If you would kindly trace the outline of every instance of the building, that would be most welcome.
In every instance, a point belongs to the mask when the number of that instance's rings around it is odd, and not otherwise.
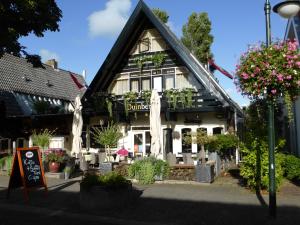
[[[294,120],[290,123],[285,126],[285,135],[287,142],[287,149],[292,153],[298,156],[300,156],[300,98],[298,97],[294,102],[293,108]],[[285,36],[285,40],[289,39],[293,40],[294,38],[299,44],[300,30],[300,14],[298,14],[298,15],[290,19],[289,19],[286,30]]]
[[[149,117],[149,94],[152,89],[156,89],[160,93],[161,105],[161,118],[162,128],[161,137],[164,153],[172,152],[178,156],[186,152],[196,153],[201,149],[195,144],[186,145],[181,137],[188,135],[191,131],[204,130],[210,135],[225,133],[230,129],[237,131],[238,123],[238,118],[243,116],[243,112],[224,90],[214,77],[183,45],[165,24],[156,17],[143,1],[139,2],[110,52],[91,83],[83,98],[83,105],[85,126],[83,130],[87,130],[88,135],[83,134],[83,140],[86,136],[88,141],[84,141],[85,147],[96,151],[100,146],[95,143],[89,134],[92,126],[99,126],[99,123],[107,124],[111,116],[122,127],[123,137],[119,143],[118,148],[124,147],[134,154],[150,154],[151,139]]]
[[[35,67],[24,58],[17,57],[9,54],[4,54],[0,59],[0,148],[2,152],[11,151],[13,147],[28,147],[29,143],[29,138],[35,128],[37,130],[48,128],[50,130],[55,130],[56,137],[52,139],[52,147],[70,148],[72,141],[70,137],[73,113],[73,102],[78,94],[83,96],[85,83],[83,76],[63,70],[58,68],[56,60],[49,60],[47,64],[43,64],[39,67]]]

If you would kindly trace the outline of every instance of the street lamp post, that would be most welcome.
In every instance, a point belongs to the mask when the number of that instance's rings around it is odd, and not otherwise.
[[[274,218],[276,218],[276,194],[275,173],[275,151],[274,153],[275,145],[274,119],[274,105],[271,99],[268,103],[268,133],[269,155],[269,215]],[[274,6],[273,10],[281,16],[285,18],[290,18],[296,15],[300,8],[300,1],[289,1],[290,0],[278,4]],[[265,13],[266,29],[266,45],[268,48],[271,43],[271,31],[270,14],[271,8],[270,1],[266,0],[264,8]],[[266,90],[269,91],[271,90]]]

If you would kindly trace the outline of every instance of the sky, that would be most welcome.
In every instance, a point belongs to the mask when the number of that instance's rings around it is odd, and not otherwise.
[[[138,2],[138,0],[57,0],[57,5],[62,11],[63,16],[59,24],[60,28],[60,32],[46,32],[43,38],[38,38],[33,35],[21,38],[20,42],[27,47],[27,51],[32,54],[39,54],[42,58],[43,62],[54,57],[58,62],[58,67],[67,70],[81,74],[83,70],[87,70],[87,76],[86,80],[88,84],[90,83],[99,69],[112,47],[122,29]],[[169,20],[168,24],[172,31],[180,38],[182,34],[182,27],[188,20],[189,15],[193,12],[207,12],[212,25],[212,29],[211,33],[214,37],[214,41],[211,48],[216,63],[234,75],[235,68],[241,54],[247,50],[248,46],[266,40],[264,6],[265,0],[228,0],[224,1],[220,0],[143,0],[151,8],[159,8],[166,11],[169,15]],[[232,80],[217,71],[214,73],[220,84],[241,107],[249,104],[248,98],[242,96],[237,92]],[[279,15],[271,12],[271,32],[273,40],[279,39],[283,39],[287,23],[287,20],[281,18]],[[273,6],[282,0],[271,0],[271,5]]]

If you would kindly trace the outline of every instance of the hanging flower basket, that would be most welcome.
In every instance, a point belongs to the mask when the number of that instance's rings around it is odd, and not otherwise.
[[[300,56],[298,47],[298,43],[294,40],[289,40],[287,41],[279,41],[274,43],[268,47],[263,43],[254,47],[250,47],[246,53],[242,54],[239,64],[236,67],[236,74],[235,83],[242,93],[242,94],[247,96],[251,99],[265,98],[276,103],[277,97],[283,97],[289,113],[289,119],[292,115],[292,100],[296,98],[299,94],[300,80]]]

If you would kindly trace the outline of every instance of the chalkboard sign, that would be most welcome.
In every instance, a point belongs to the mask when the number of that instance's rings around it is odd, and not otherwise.
[[[46,192],[47,190],[44,174],[39,148],[35,147],[32,148],[18,148],[14,156],[12,170],[11,174],[8,188],[7,197],[9,196],[9,193],[12,188],[22,187],[23,185],[24,189],[25,199],[28,200],[28,188],[39,187],[45,187]]]

